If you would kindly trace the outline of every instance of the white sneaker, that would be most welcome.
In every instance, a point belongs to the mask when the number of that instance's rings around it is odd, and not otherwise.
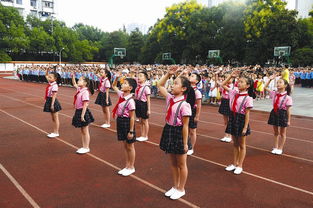
[[[128,169],[125,168],[119,171],[118,172],[119,175],[121,175]]]
[[[194,152],[194,150],[192,149],[187,151],[187,155],[192,155]]]
[[[231,138],[227,137],[225,137],[225,142],[229,143],[233,140]]]
[[[179,199],[180,198],[185,195],[185,191],[183,191],[175,190],[175,191],[170,197],[170,199],[175,200]]]
[[[100,126],[103,128],[108,128],[112,125],[108,124],[104,124]]]
[[[47,135],[47,137],[52,138],[58,137],[60,135],[55,133],[51,133]]]
[[[135,171],[135,169],[127,169],[121,174],[124,176],[128,176],[134,173]]]
[[[221,142],[225,142],[226,141],[226,137],[222,137],[224,138],[220,139]]]
[[[224,169],[227,171],[232,171],[236,169],[236,166],[232,164],[228,166]]]
[[[77,150],[76,153],[81,154],[85,154],[91,151],[90,150],[89,148],[81,148]]]
[[[273,154],[278,154],[276,153],[277,149],[278,148],[272,148],[274,149],[270,152]]]
[[[242,173],[243,169],[239,167],[235,167],[237,168],[235,169],[234,174],[238,175]]]
[[[134,121],[138,122],[141,120],[137,119]]]
[[[284,151],[280,149],[276,149],[276,153],[277,155],[281,155],[283,152]]]
[[[141,142],[146,141],[149,139],[146,137],[139,137],[137,138],[136,139],[136,140]]]
[[[173,195],[176,190],[173,186],[170,190],[165,193],[166,198],[167,197],[171,197],[169,196]]]

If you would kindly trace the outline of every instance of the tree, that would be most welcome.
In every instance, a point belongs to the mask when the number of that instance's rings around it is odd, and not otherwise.
[[[301,49],[297,49],[293,54],[292,58],[292,62],[294,66],[312,66],[313,64],[313,49],[311,48],[299,48]]]
[[[144,43],[144,39],[143,35],[139,30],[137,27],[135,30],[131,32],[129,38],[128,37],[127,52],[127,59],[132,62],[139,62],[140,55],[141,51],[142,46],[143,48]]]

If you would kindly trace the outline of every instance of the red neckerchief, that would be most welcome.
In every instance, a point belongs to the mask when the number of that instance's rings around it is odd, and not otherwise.
[[[241,94],[239,93],[235,95],[235,98],[232,106],[232,110],[235,115],[236,112],[236,107],[238,98],[242,96],[247,96],[248,94],[247,93]]]
[[[77,98],[78,94],[84,90],[85,89],[87,88],[82,88],[81,90],[80,88],[74,96],[74,97],[73,105],[75,105]]]
[[[283,96],[287,94],[285,93],[282,94],[278,93],[277,92],[275,101],[274,106],[274,112],[277,112],[278,110],[279,99]]]
[[[102,83],[108,78],[103,78],[105,79],[101,78],[100,81],[100,83],[98,87],[99,92],[102,86]]]
[[[125,101],[125,98],[121,97],[120,96],[117,104],[116,104],[112,112],[113,114],[113,118],[115,118],[116,114],[119,104]]]
[[[137,99],[138,97],[139,92],[142,87],[143,86],[139,85],[138,86],[136,89],[136,92],[135,93]]]
[[[53,83],[49,83],[46,88],[45,93],[45,101],[47,99],[49,90],[49,87],[55,85],[53,84],[57,84],[54,82]]]
[[[174,99],[172,98],[170,99],[169,108],[167,110],[166,120],[168,123],[171,116],[172,112],[172,108],[174,104],[182,101],[186,99],[185,95],[184,98],[174,102]]]

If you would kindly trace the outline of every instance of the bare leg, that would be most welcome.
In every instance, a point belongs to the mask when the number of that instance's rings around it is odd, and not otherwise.
[[[274,148],[278,149],[279,137],[278,127],[277,126],[273,126],[274,134]]]
[[[144,129],[143,133],[144,131],[144,133],[141,134],[142,136],[148,138],[149,126],[149,124],[148,119],[142,119],[142,123],[143,123],[142,129]]]
[[[234,156],[234,160],[233,164],[236,166],[240,165],[239,164],[238,160],[239,156],[239,142],[237,137],[236,139],[233,135],[232,138],[233,142],[234,141],[233,145],[234,143],[234,153],[233,151]]]
[[[178,189],[179,191],[183,191],[185,190],[185,186],[187,179],[188,175],[187,160],[187,154],[177,154],[176,157],[178,167],[179,175],[179,180]]]
[[[175,154],[169,154],[170,156],[171,164],[171,168],[173,177],[173,181],[174,185],[173,187],[176,189],[178,189],[179,183],[179,174],[177,166],[178,166],[176,156]]]
[[[81,130],[82,136],[82,140],[83,148],[89,148],[90,141],[89,126],[84,126],[86,127],[82,127]]]
[[[286,135],[287,127],[281,127],[280,130],[280,135],[281,139],[280,143],[278,147],[278,149],[283,150],[284,144],[285,146],[286,139]]]
[[[227,127],[228,121],[228,116],[224,115],[223,116],[224,123],[225,129]],[[226,133],[225,132],[225,137],[230,138],[231,138],[231,135]]]
[[[53,133],[59,134],[59,125],[60,127],[58,112],[54,112],[56,113],[51,113],[53,122]]]
[[[194,150],[196,142],[197,137],[196,133],[196,129],[193,129],[189,128],[189,133],[191,141],[192,147],[193,151]]]
[[[240,147],[239,152],[238,165],[241,169],[243,167],[243,163],[246,155],[246,136],[243,136],[238,138],[239,144],[239,149]]]
[[[128,166],[126,163],[126,168],[130,169],[134,169],[135,157],[135,150],[134,143],[130,144],[129,144],[126,142],[125,141],[126,145],[126,149],[128,156]]]
[[[110,110],[108,105],[106,108],[105,106],[105,123],[110,125]]]

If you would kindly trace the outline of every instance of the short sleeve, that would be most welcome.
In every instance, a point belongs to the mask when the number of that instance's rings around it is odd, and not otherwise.
[[[200,91],[198,90],[195,91],[196,100],[201,99],[202,99],[202,95]]]
[[[82,101],[89,101],[89,93],[86,89],[82,94]]]
[[[286,106],[289,107],[293,105],[292,97],[288,96],[287,95],[286,102]]]
[[[136,109],[135,104],[134,98],[133,100],[132,98],[129,102],[127,107],[129,111],[135,110]]]
[[[181,107],[181,111],[180,109],[182,117],[186,116],[190,116],[192,115],[191,108],[190,104],[186,102],[184,102]]]
[[[110,81],[108,80],[106,80],[105,85],[104,84],[105,88],[110,88],[111,86]]]
[[[151,90],[149,86],[148,86],[146,87],[145,88],[145,94],[147,95],[151,95]]]
[[[248,108],[253,108],[253,98],[249,96],[248,95],[245,107]]]
[[[57,92],[58,90],[58,85],[56,84],[55,83],[52,87],[52,92]]]

